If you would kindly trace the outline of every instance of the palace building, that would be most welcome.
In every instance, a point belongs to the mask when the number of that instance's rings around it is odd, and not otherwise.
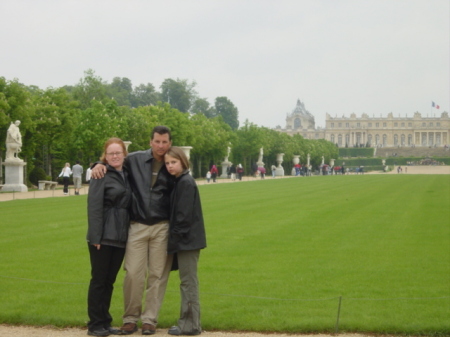
[[[442,112],[440,117],[423,117],[420,112],[415,112],[413,117],[394,117],[391,112],[385,117],[370,117],[364,113],[359,118],[353,113],[348,117],[331,117],[327,112],[325,128],[316,128],[314,117],[299,99],[295,108],[286,118],[286,126],[283,130],[279,125],[274,130],[292,135],[299,134],[306,139],[325,139],[342,147],[368,146],[376,147],[419,146],[417,147],[443,146],[449,144],[450,126],[449,112]]]

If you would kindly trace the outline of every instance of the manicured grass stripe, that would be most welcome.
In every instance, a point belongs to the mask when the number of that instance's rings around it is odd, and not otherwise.
[[[343,296],[339,331],[441,335],[450,334],[450,250],[450,177],[442,175],[355,175],[341,176],[280,179],[200,186],[207,231],[208,247],[201,254],[199,273],[201,285],[202,323],[206,330],[240,330],[306,332],[333,332],[337,316],[339,296]],[[86,295],[89,278],[89,262],[85,239],[86,227],[86,195],[80,197],[21,200],[0,203],[2,218],[0,243],[2,247],[0,286],[4,300],[0,301],[0,322],[29,324],[84,325],[86,320]],[[176,322],[179,306],[178,276],[175,272],[171,277],[160,317],[160,326],[168,327]],[[118,276],[111,311],[117,325],[121,324],[123,271]],[[52,283],[28,280],[44,280]]]

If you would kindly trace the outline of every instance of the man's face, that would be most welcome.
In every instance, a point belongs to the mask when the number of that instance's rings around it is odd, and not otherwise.
[[[154,133],[153,139],[151,139],[150,144],[150,146],[152,149],[153,156],[159,161],[163,160],[165,154],[171,146],[171,142],[169,139],[169,134],[162,134]]]

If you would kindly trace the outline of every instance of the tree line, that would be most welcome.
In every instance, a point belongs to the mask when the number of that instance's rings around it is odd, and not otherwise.
[[[217,97],[213,105],[199,96],[195,89],[196,83],[181,79],[165,79],[158,92],[151,83],[134,86],[129,79],[116,77],[109,83],[96,75],[93,70],[88,70],[76,85],[42,89],[36,86],[26,86],[15,79],[10,81],[0,76],[0,159],[4,158],[6,133],[10,123],[20,119],[23,147],[19,156],[27,162],[27,182],[35,184],[41,179],[56,179],[65,162],[73,163],[78,159],[86,169],[89,163],[97,161],[101,154],[104,141],[113,136],[132,142],[129,152],[148,149],[151,130],[157,125],[167,125],[172,131],[173,145],[194,147],[191,151],[192,172],[195,177],[203,177],[212,164],[220,166],[227,153],[227,147],[232,149],[228,160],[236,164],[241,163],[245,169],[245,174],[250,174],[251,166],[258,158],[260,147],[264,148],[264,161],[267,168],[276,163],[277,153],[285,153],[283,164],[286,173],[291,171],[293,155],[300,155],[302,164],[306,162],[306,155],[310,153],[312,166],[319,165],[323,155],[326,161],[339,155],[335,145],[325,140],[308,140],[299,135],[291,136],[247,121],[239,127],[237,107],[225,96]]]

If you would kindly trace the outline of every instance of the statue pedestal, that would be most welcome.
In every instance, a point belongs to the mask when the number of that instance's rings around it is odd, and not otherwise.
[[[276,168],[275,172],[275,176],[284,176],[284,168],[281,166],[280,166]]]
[[[228,161],[225,161],[221,163],[222,167],[222,175],[221,173],[220,178],[228,178],[227,172],[228,168],[229,167],[233,164],[232,163]]]
[[[27,186],[23,184],[23,171],[26,164],[23,160],[17,159],[8,159],[2,164],[5,168],[5,183],[3,186],[2,191],[28,192]]]

